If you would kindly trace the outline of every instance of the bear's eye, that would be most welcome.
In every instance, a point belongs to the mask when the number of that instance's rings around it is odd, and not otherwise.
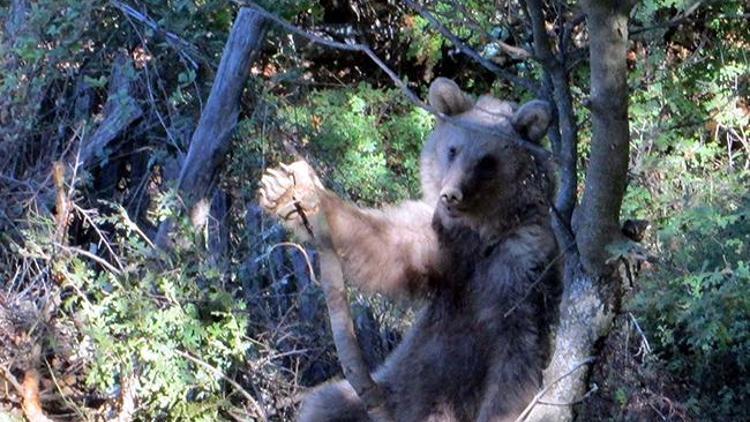
[[[449,162],[452,162],[455,158],[457,154],[457,150],[456,147],[450,147],[448,150],[448,158]]]
[[[476,169],[477,175],[481,178],[489,178],[493,177],[497,166],[497,160],[492,155],[486,155],[477,162]]]

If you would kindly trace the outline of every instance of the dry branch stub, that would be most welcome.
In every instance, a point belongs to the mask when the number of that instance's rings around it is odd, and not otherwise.
[[[225,157],[239,114],[239,103],[252,63],[264,40],[267,26],[266,21],[261,15],[251,8],[243,7],[238,12],[224,48],[221,60],[209,96],[197,127],[192,136],[187,156],[182,166],[178,182],[178,190],[182,196],[188,209],[202,199],[208,197],[219,168]],[[156,244],[163,248],[168,245],[168,237],[173,221],[168,220],[160,225]]]
[[[143,115],[143,110],[132,96],[132,87],[131,78],[134,72],[132,62],[126,53],[121,51],[116,57],[113,64],[108,92],[108,97],[103,110],[103,119],[91,136],[84,139],[81,146],[79,161],[86,167],[96,164],[95,158],[102,153],[109,144],[134,122]]]

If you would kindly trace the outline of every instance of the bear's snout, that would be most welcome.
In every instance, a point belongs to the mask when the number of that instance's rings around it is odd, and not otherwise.
[[[440,197],[441,201],[447,205],[456,205],[460,203],[463,199],[463,195],[460,189],[451,186],[447,186],[441,190]]]

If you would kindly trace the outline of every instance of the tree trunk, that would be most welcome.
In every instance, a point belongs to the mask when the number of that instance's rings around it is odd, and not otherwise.
[[[209,97],[201,116],[198,126],[193,134],[187,156],[182,166],[177,187],[188,210],[201,200],[208,197],[221,164],[225,158],[239,114],[239,101],[253,61],[264,40],[267,26],[266,20],[251,8],[243,7],[239,11],[227,40]],[[157,245],[164,247],[168,245],[168,236],[173,222],[168,220],[161,225],[157,237]]]
[[[607,335],[611,327],[619,297],[619,279],[607,263],[607,246],[620,238],[619,217],[627,174],[629,142],[626,51],[628,39],[627,24],[631,4],[625,2],[588,0],[583,5],[587,18],[590,40],[592,123],[592,145],[583,200],[579,210],[575,243],[577,250],[570,251],[566,258],[564,276],[564,290],[560,308],[560,321],[556,333],[553,356],[544,374],[544,387],[518,420],[549,421],[568,421],[573,419],[572,405],[586,396],[588,366],[596,353],[595,346],[599,339]]]
[[[607,256],[606,246],[620,237],[619,215],[625,189],[629,156],[629,141],[627,70],[626,58],[628,42],[628,15],[632,4],[623,1],[590,0],[583,2],[588,24],[590,43],[592,137],[590,158],[586,176],[586,184],[577,227],[577,241],[583,265],[587,272],[597,275],[604,275]]]

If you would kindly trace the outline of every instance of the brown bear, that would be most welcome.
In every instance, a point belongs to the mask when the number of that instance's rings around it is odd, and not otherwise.
[[[317,242],[333,247],[340,258],[348,280],[365,288],[398,297],[418,298],[423,305],[405,339],[372,376],[385,392],[395,421],[495,421],[514,420],[540,388],[545,349],[545,328],[551,305],[544,300],[555,285],[558,274],[553,270],[558,250],[550,225],[549,200],[553,189],[544,166],[516,141],[539,142],[544,136],[550,121],[549,105],[541,101],[532,101],[518,108],[513,104],[485,95],[474,101],[451,80],[439,78],[430,86],[429,103],[442,114],[421,155],[422,199],[379,210],[358,208],[325,189],[304,161],[267,172],[262,181],[259,200],[266,210],[282,217],[290,228],[305,237],[304,225],[311,229]],[[302,402],[299,421],[368,421],[365,408],[346,380],[324,384],[312,390]],[[307,216],[304,223],[294,208],[301,205]]]

